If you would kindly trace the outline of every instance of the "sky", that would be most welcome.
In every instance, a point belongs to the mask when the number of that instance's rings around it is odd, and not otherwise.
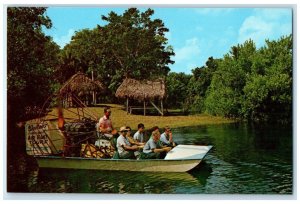
[[[169,66],[172,72],[183,72],[190,75],[192,69],[203,66],[209,57],[222,58],[224,54],[229,53],[232,46],[243,43],[247,40],[252,39],[258,48],[265,46],[265,39],[276,40],[292,33],[292,8],[193,8],[155,7],[151,7],[154,11],[153,19],[158,18],[162,20],[169,31],[166,35],[168,39],[168,44],[174,48],[175,56],[171,58],[176,62]],[[53,7],[49,6],[46,13],[52,21],[53,25],[51,29],[43,31],[48,35],[52,36],[54,41],[62,48],[69,43],[74,32],[87,28],[92,29],[99,25],[104,25],[107,23],[101,20],[102,15],[107,16],[111,10],[121,15],[128,7],[63,7]],[[145,11],[149,7],[138,7],[141,11]]]

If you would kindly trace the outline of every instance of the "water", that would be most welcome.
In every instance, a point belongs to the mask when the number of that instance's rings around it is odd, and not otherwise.
[[[146,194],[150,193],[161,194],[270,194],[293,194],[293,170],[292,131],[291,126],[287,127],[278,126],[252,126],[244,124],[229,124],[225,125],[216,125],[173,129],[173,136],[178,144],[205,144],[214,146],[206,157],[204,162],[191,172],[185,173],[119,172],[110,171],[45,169],[33,170],[21,175],[16,175],[14,181],[10,185],[13,192],[52,192],[93,193]]]

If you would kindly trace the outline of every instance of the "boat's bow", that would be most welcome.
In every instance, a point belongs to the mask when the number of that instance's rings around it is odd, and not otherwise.
[[[178,145],[169,152],[168,153],[165,158],[165,160],[175,160],[182,159],[184,160],[189,159],[202,160],[212,147],[213,146],[208,146],[190,145]]]

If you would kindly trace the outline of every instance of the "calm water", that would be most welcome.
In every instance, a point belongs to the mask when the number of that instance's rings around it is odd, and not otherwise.
[[[214,146],[200,166],[188,173],[150,173],[128,172],[118,172],[87,170],[64,170],[42,169],[28,172],[25,174],[16,176],[16,182],[10,185],[13,191],[22,192],[61,192],[84,193],[155,193],[204,194],[293,194],[293,178],[292,127],[283,127],[278,125],[273,127],[251,126],[243,124],[231,124],[229,125],[219,125],[174,129],[173,134],[177,143],[182,144],[205,144]]]

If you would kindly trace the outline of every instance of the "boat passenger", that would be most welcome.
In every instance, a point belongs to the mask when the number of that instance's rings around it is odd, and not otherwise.
[[[142,142],[141,143],[145,142],[144,139],[144,132],[145,128],[144,124],[140,123],[139,125],[138,123],[138,131],[134,134],[133,138],[138,142]]]
[[[130,145],[136,145],[140,148],[138,149],[143,149],[143,148],[145,144],[146,143],[142,143],[137,141],[132,137],[131,132],[131,128],[128,126],[126,126],[126,129],[128,129],[128,131],[126,135],[127,140],[132,144]]]
[[[165,154],[171,150],[171,147],[163,147],[160,142],[160,132],[157,130],[156,130],[152,132],[152,136],[151,137],[145,145],[143,149],[143,153],[141,157],[143,159],[162,159],[167,155]]]
[[[131,145],[130,142],[126,139],[126,135],[128,131],[125,126],[124,126],[120,128],[120,135],[117,140],[117,148],[119,155],[120,158],[123,159],[134,159],[137,157],[134,155],[139,155],[138,148],[138,146],[136,145]]]
[[[161,141],[163,145],[171,147],[175,147],[176,145],[177,144],[173,141],[173,137],[171,129],[169,126],[165,126],[164,131],[165,132],[161,134],[160,141]]]
[[[109,107],[105,107],[104,110],[104,116],[101,118],[100,119],[98,124],[96,125],[98,126],[97,131],[98,131],[106,136],[110,138],[115,134],[117,133],[117,131],[113,129],[113,127],[111,119],[110,120],[111,111]]]

